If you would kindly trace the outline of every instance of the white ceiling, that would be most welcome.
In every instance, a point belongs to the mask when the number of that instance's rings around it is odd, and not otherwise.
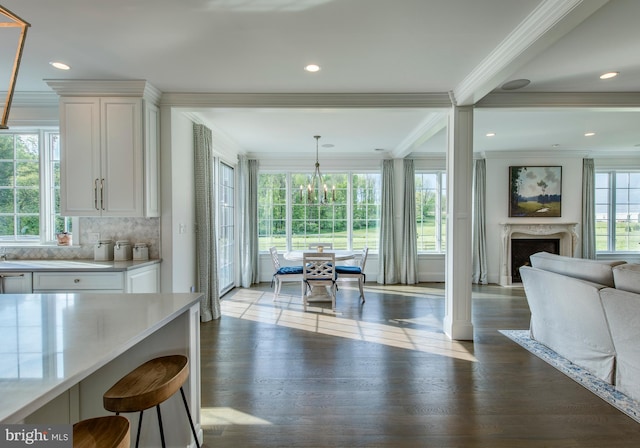
[[[640,93],[640,2],[636,0],[186,0],[57,0],[53,3],[34,0],[2,0],[2,5],[30,23],[16,93],[51,92],[44,79],[145,79],[164,93],[289,94],[402,94],[429,93],[449,95],[459,104],[473,104],[508,81],[526,77],[532,84],[509,95],[531,92],[623,92]],[[193,109],[200,117],[249,154],[299,154],[302,149],[312,154],[316,146],[312,135],[321,135],[320,144],[333,144],[322,153],[368,155],[377,148],[399,157],[445,150],[444,110],[430,107],[271,107],[267,102],[261,107]],[[635,108],[537,109],[477,108],[475,116],[475,151],[560,149],[574,151],[635,151],[640,143],[640,102]],[[0,73],[5,73],[12,50],[11,38],[0,40]],[[54,69],[48,63],[54,60],[66,62],[73,68],[66,73]],[[612,70],[621,72],[617,79],[599,81],[599,74]],[[321,64],[322,70],[312,75],[302,69],[310,62]],[[598,134],[586,140],[584,133],[590,129]],[[488,130],[497,134],[491,138],[484,137]]]

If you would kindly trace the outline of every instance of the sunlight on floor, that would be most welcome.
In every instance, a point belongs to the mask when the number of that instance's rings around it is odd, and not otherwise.
[[[299,296],[280,294],[278,301],[274,302],[272,293],[257,290],[245,289],[239,291],[228,299],[221,301],[221,310],[223,315],[231,317],[276,325],[328,335],[362,341],[381,344],[393,347],[418,351],[469,361],[476,362],[476,358],[469,351],[463,342],[453,341],[444,334],[428,330],[363,321],[340,317],[327,308],[308,306],[308,312],[304,312]],[[409,323],[415,326],[427,323],[419,318],[391,321],[403,324]],[[428,322],[432,327],[433,321]]]
[[[263,419],[250,415],[229,407],[202,407],[200,415],[202,427],[225,425],[272,425],[272,423]]]

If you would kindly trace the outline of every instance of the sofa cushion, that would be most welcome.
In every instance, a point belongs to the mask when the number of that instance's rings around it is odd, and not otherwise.
[[[640,294],[640,264],[633,264],[623,264],[613,268],[613,272],[615,288],[621,290]]]
[[[623,261],[600,261],[569,257],[557,255],[546,252],[539,252],[530,256],[532,266],[536,268],[565,275],[571,277],[581,279],[610,287],[614,287],[614,281],[612,267],[627,263]]]

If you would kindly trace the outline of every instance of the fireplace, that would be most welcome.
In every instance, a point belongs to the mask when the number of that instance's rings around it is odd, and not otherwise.
[[[502,231],[502,242],[500,268],[500,285],[507,286],[520,282],[520,278],[514,270],[526,262],[531,254],[543,250],[565,256],[573,257],[576,253],[578,240],[578,236],[576,232],[577,223],[501,223]],[[516,260],[513,260],[513,246],[515,241],[515,246],[531,244],[532,239],[542,244],[543,240],[556,240],[557,243],[543,243],[557,245],[557,250],[553,247],[537,248],[530,252],[526,256],[527,260],[521,260],[524,255],[518,255]],[[517,240],[525,240],[530,242],[521,243]]]
[[[511,275],[513,283],[521,283],[519,271],[520,266],[531,266],[530,255],[543,251],[555,254],[559,254],[560,246],[560,238],[513,238],[511,241]]]

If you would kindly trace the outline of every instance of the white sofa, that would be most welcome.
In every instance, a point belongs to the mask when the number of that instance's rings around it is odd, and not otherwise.
[[[616,261],[605,262],[567,257],[542,252],[530,256],[532,266],[520,267],[520,273],[531,313],[530,333],[532,338],[540,342],[574,363],[588,370],[599,378],[613,385],[622,392],[635,399],[640,401],[640,265]]]

